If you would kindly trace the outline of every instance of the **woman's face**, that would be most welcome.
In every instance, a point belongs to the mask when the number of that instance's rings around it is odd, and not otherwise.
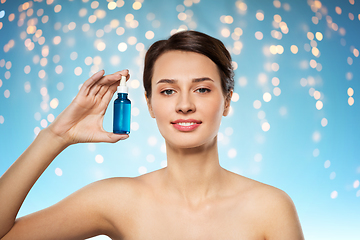
[[[150,113],[152,117],[156,119],[160,132],[165,139],[167,143],[175,147],[184,148],[191,148],[213,143],[216,139],[222,116],[226,116],[229,110],[230,103],[230,99],[226,100],[222,91],[220,76],[216,64],[204,55],[192,52],[176,51],[170,51],[161,55],[155,62],[152,81],[152,90],[151,99],[147,99]]]

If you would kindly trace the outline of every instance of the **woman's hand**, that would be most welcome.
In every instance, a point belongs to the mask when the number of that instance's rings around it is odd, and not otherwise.
[[[110,75],[104,75],[104,70],[101,70],[85,81],[77,95],[68,107],[57,117],[53,123],[49,125],[48,130],[60,137],[69,145],[76,143],[87,142],[116,142],[122,139],[126,139],[129,135],[125,134],[121,135],[110,132],[106,132],[103,128],[103,119],[108,105],[120,82],[121,76],[126,76],[128,81],[129,77],[128,70],[120,71]]]

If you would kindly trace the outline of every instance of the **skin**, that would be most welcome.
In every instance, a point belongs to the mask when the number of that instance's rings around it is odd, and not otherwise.
[[[56,119],[49,127],[41,131],[35,140],[0,179],[0,239],[83,239],[104,233],[113,239],[205,239],[300,240],[304,239],[294,205],[286,193],[280,190],[230,172],[220,167],[217,146],[217,134],[222,116],[227,116],[230,105],[230,96],[223,96],[220,78],[216,65],[204,55],[188,52],[172,51],[161,55],[155,63],[151,99],[147,99],[150,115],[156,119],[159,129],[166,141],[167,157],[167,167],[135,178],[112,178],[93,183],[83,188],[51,207],[15,220],[18,211],[28,192],[37,179],[56,156],[69,145],[81,142],[116,142],[129,136],[105,132],[102,127],[103,116],[122,75],[129,77],[128,72],[124,71],[105,76],[103,71],[96,74],[84,83],[77,97]],[[193,119],[199,122],[199,126],[191,131],[180,131],[174,127],[174,121],[179,119]]]

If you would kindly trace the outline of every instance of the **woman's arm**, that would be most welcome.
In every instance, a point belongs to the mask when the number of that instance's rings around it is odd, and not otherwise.
[[[104,116],[108,105],[116,89],[122,75],[129,77],[127,70],[104,76],[104,70],[95,74],[84,83],[78,94],[72,102],[55,120],[49,127],[41,131],[34,141],[26,150],[0,178],[0,239],[7,239],[7,233],[9,233],[9,239],[20,239],[25,230],[29,230],[28,234],[32,232],[35,236],[44,231],[50,235],[43,235],[44,239],[50,239],[55,236],[60,237],[61,231],[67,232],[67,228],[60,228],[60,232],[46,230],[35,223],[37,221],[42,221],[49,224],[66,226],[65,222],[74,224],[74,220],[82,220],[85,226],[87,221],[91,221],[85,213],[92,214],[88,207],[94,207],[95,202],[87,201],[85,197],[91,195],[91,191],[85,189],[74,194],[68,198],[48,209],[30,215],[24,218],[29,220],[21,220],[15,223],[16,216],[26,196],[36,181],[59,153],[69,145],[81,142],[116,142],[129,136],[110,133],[104,130],[102,125]],[[66,211],[62,212],[60,206],[68,206]],[[68,214],[72,207],[76,214]],[[76,228],[72,231],[80,231],[82,228]],[[27,235],[26,239],[32,239],[32,236]],[[82,205],[78,205],[81,201],[85,201]],[[73,232],[74,236],[77,234]]]

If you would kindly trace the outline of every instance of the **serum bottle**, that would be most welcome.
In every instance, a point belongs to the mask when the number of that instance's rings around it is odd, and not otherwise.
[[[120,84],[117,88],[117,91],[118,97],[114,102],[114,110],[113,129],[113,133],[122,134],[129,134],[130,132],[131,109],[131,102],[128,98],[128,88],[126,85],[126,77],[122,75],[121,79]]]

